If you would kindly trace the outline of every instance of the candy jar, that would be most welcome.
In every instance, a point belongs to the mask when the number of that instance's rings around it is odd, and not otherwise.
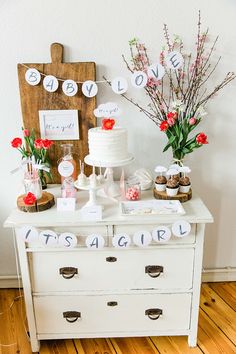
[[[140,199],[141,195],[141,188],[139,180],[135,177],[132,177],[128,179],[126,183],[125,194],[126,199],[132,201],[136,201]]]
[[[74,181],[72,177],[69,177],[65,178],[62,184],[61,189],[61,194],[62,198],[75,198],[76,196],[76,190],[74,186]]]
[[[63,155],[59,165],[59,172],[61,175],[61,183],[63,183],[64,179],[70,177],[72,177],[74,181],[76,180],[77,176],[76,166],[76,162],[73,157],[72,150],[73,144],[68,144],[62,144],[61,147],[63,151]]]
[[[24,180],[23,180],[25,192],[26,194],[29,192],[33,193],[38,201],[42,196],[42,186],[40,178],[37,171],[35,170],[31,171],[33,172],[26,172],[24,176]]]

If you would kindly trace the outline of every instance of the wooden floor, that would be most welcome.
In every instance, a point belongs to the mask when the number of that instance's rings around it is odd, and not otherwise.
[[[160,337],[126,338],[63,340],[41,341],[41,347],[40,354],[104,354],[142,354],[165,353],[170,354],[207,353],[212,354],[223,353],[227,354],[236,353],[236,283],[231,282],[227,283],[210,283],[202,285],[198,335],[198,347],[189,349],[187,342],[187,337]],[[2,289],[0,292],[0,312],[7,312],[0,316],[0,343],[6,345],[16,343],[12,346],[0,346],[0,354],[11,354],[15,353],[30,354],[31,352],[30,346],[26,336],[21,313],[22,312],[21,299],[15,302],[10,311],[8,309],[14,299],[20,292],[14,289]]]

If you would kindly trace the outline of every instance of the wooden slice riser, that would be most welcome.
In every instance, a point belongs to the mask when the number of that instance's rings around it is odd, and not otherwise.
[[[29,213],[44,211],[51,208],[55,203],[54,197],[51,193],[45,192],[43,192],[42,197],[33,205],[25,205],[23,198],[26,196],[25,194],[18,197],[17,200],[17,206],[19,210],[26,212],[31,212]]]
[[[157,191],[155,187],[153,190],[154,196],[156,199],[169,200],[178,200],[182,203],[187,201],[191,199],[192,197],[192,189],[190,189],[188,193],[179,193],[175,196],[168,196],[166,192],[167,191]]]

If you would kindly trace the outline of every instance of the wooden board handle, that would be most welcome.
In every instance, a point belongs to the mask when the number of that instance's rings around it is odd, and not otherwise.
[[[62,44],[58,43],[52,43],[51,46],[50,51],[51,49],[51,57],[52,63],[62,63],[63,61],[63,49],[64,49]]]

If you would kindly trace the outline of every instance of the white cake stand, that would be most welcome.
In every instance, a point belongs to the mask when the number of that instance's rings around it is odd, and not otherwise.
[[[113,172],[113,168],[116,167],[121,167],[129,164],[134,161],[134,157],[130,154],[126,159],[114,162],[98,161],[91,158],[90,155],[87,155],[84,160],[86,164],[97,167],[106,168],[107,168],[107,184],[109,187],[109,193],[112,197],[116,197],[120,196],[120,189],[118,185],[114,183]]]
[[[101,184],[99,184],[95,187],[93,187],[89,184],[82,186],[79,185],[77,181],[75,181],[74,184],[74,186],[78,189],[86,191],[90,192],[89,193],[89,199],[87,203],[83,206],[86,207],[100,205],[97,201],[97,194],[96,194],[98,190],[104,188],[107,182],[105,182]]]

